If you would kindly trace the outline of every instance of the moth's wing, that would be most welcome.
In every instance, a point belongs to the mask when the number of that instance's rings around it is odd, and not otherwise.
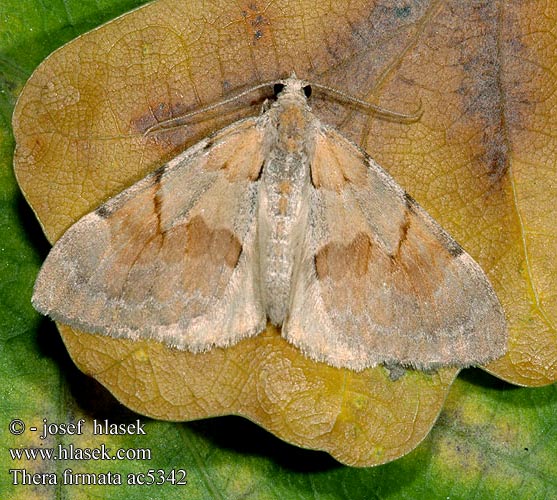
[[[46,259],[35,284],[33,303],[38,310],[62,322],[86,331],[133,339],[152,338],[178,348],[199,351],[215,346],[225,346],[265,329],[266,319],[259,294],[256,259],[255,218],[259,174],[264,160],[263,130],[257,117],[237,122],[195,145],[78,221],[57,242]]]
[[[379,166],[360,149],[334,131],[321,126],[317,134],[311,166],[310,213],[309,227],[293,289],[289,314],[282,334],[311,358],[339,367],[361,369],[379,364],[407,365],[421,369],[434,369],[441,366],[465,366],[485,363],[505,354],[507,333],[503,310],[485,274],[476,262]]]

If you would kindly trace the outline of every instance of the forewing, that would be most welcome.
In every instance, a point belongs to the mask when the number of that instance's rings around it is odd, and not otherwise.
[[[334,131],[323,127],[317,134],[311,166],[312,180],[309,229],[293,292],[289,318],[283,328],[283,335],[312,358],[339,367],[346,367],[357,370],[383,363],[412,366],[421,369],[482,364],[502,355],[506,349],[507,331],[502,308],[485,274],[476,262],[379,166],[361,150]]]
[[[133,339],[152,338],[178,348],[199,351],[215,346],[226,346],[264,329],[266,320],[256,282],[255,215],[259,173],[263,163],[263,134],[257,118],[240,121],[195,145],[78,221],[57,242],[46,259],[35,284],[33,303],[38,310],[62,322],[86,331]]]

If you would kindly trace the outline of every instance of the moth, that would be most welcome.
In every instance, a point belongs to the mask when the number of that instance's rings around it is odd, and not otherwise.
[[[36,279],[32,301],[38,311],[72,327],[117,338],[158,341],[173,348],[195,352],[227,347],[263,331],[268,321],[281,327],[282,336],[312,360],[357,371],[381,364],[406,366],[422,370],[482,364],[499,357],[506,351],[507,331],[503,310],[484,272],[450,235],[363,150],[314,116],[308,104],[309,84],[293,76],[278,82],[276,100],[257,117],[243,118],[199,142],[76,222],[54,245]]]

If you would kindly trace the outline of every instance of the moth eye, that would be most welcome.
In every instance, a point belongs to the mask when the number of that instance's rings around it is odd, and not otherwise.
[[[312,92],[312,90],[311,85],[307,85],[303,87],[303,91],[307,99],[308,98],[311,96]]]
[[[279,95],[284,89],[285,85],[281,83],[278,83],[274,85],[273,89],[275,97]]]

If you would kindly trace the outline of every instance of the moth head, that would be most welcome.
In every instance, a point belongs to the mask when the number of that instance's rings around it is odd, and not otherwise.
[[[312,95],[312,87],[307,81],[298,79],[294,72],[290,77],[286,79],[277,81],[272,88],[276,99],[283,98],[290,96],[297,98],[302,98],[305,102]]]

